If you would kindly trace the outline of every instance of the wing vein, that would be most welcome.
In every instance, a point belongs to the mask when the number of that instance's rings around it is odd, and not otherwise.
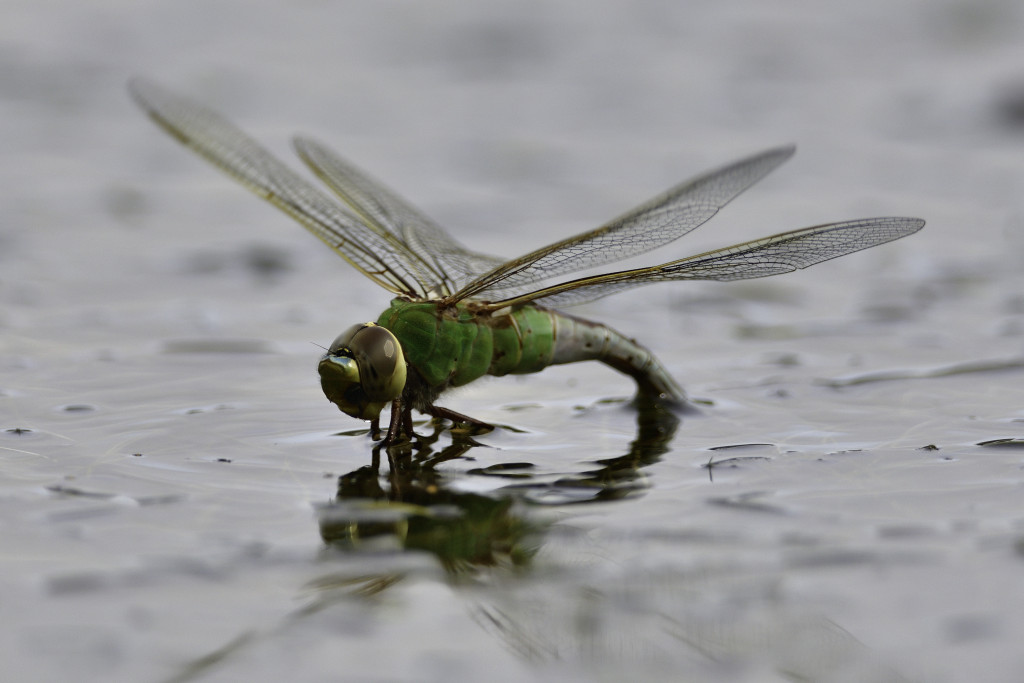
[[[212,110],[143,79],[132,79],[129,88],[134,98],[150,117],[174,137],[252,191],[295,219],[365,275],[392,292],[418,297],[427,296],[436,279],[431,266],[393,235],[370,226],[358,216],[339,205],[280,161],[253,139]]]

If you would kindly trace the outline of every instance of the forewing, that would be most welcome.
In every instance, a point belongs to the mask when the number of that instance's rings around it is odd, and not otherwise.
[[[574,305],[590,301],[640,285],[677,280],[712,280],[727,281],[758,278],[790,272],[851,253],[896,240],[917,232],[926,224],[923,219],[902,217],[882,217],[839,222],[792,231],[712,251],[656,266],[584,278],[546,288],[523,296],[492,303],[486,308],[494,310],[531,301],[554,307]]]
[[[493,269],[506,260],[467,250],[440,226],[385,186],[339,156],[326,146],[309,138],[300,136],[293,141],[299,155],[318,177],[334,191],[367,222],[393,234],[422,259],[432,265],[443,294],[448,295],[475,275]]]
[[[766,151],[694,178],[667,191],[601,227],[558,242],[506,263],[485,274],[456,293],[450,300],[458,300],[469,297],[482,298],[497,292],[512,290],[546,279],[621,260],[655,249],[679,238],[706,222],[731,200],[790,157],[796,151],[792,145]]]
[[[132,96],[151,118],[178,140],[296,220],[331,247],[360,271],[390,291],[420,297],[426,297],[435,280],[430,266],[412,252],[395,235],[374,228],[327,196],[276,158],[238,128],[210,109],[143,79],[133,79],[128,87]]]

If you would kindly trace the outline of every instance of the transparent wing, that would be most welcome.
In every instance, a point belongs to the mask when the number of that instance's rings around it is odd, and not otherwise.
[[[367,222],[392,233],[423,260],[431,263],[440,277],[439,288],[444,295],[452,294],[457,287],[482,272],[488,271],[504,263],[505,259],[468,251],[441,227],[391,190],[342,158],[326,146],[309,138],[300,136],[293,141],[299,155],[318,177],[334,191]]]
[[[766,151],[694,178],[669,190],[599,228],[563,240],[501,265],[470,283],[449,299],[455,301],[470,297],[480,298],[493,293],[517,289],[523,286],[553,277],[625,259],[655,249],[679,238],[706,222],[731,200],[793,155],[795,147],[787,146]]]
[[[713,280],[726,281],[759,278],[789,272],[908,236],[920,230],[926,222],[922,219],[902,217],[881,217],[833,223],[787,232],[716,250],[656,266],[578,279],[487,305],[485,310],[492,310],[533,301],[552,307],[580,304],[640,285],[677,280]]]
[[[425,298],[439,278],[432,265],[413,252],[396,236],[364,221],[338,204],[285,165],[235,126],[212,110],[143,79],[133,79],[128,86],[132,96],[153,120],[181,142],[299,222],[364,274],[390,291]]]

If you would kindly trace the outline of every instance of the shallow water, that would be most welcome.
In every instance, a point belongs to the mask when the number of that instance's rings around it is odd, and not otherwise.
[[[838,3],[807,8],[783,4],[463,3],[280,6],[268,3],[67,3],[10,3],[5,10],[0,135],[7,149],[0,167],[0,534],[1,655],[12,680],[479,680],[965,680],[1015,680],[1023,666],[1024,479],[1024,139],[1019,112],[1024,15],[1014,3]],[[492,433],[472,434],[419,422],[417,446],[376,452],[363,424],[342,415],[321,396],[315,369],[319,348],[354,321],[375,319],[388,297],[300,229],[165,138],[128,102],[123,83],[140,72],[218,107],[289,159],[288,134],[311,131],[406,195],[472,247],[509,256],[598,224],[687,176],[758,149],[793,140],[799,155],[693,235],[642,260],[648,264],[804,225],[869,215],[921,215],[929,225],[912,238],[785,277],[735,284],[698,283],[641,289],[576,310],[637,337],[654,350],[696,401],[697,412],[676,414],[630,404],[631,381],[591,363],[477,383],[445,397],[445,406],[499,425]]]

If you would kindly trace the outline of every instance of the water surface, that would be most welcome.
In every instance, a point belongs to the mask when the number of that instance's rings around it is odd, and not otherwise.
[[[0,224],[0,484],[2,658],[17,680],[480,680],[962,680],[984,669],[988,680],[1012,680],[1021,669],[1024,423],[1024,203],[1024,144],[1016,111],[1024,16],[1010,3],[914,5],[871,2],[808,8],[615,3],[383,5],[93,2],[89,7],[54,1],[10,6],[5,13]],[[315,371],[318,349],[351,323],[376,318],[388,298],[315,240],[164,137],[128,101],[123,84],[138,71],[215,105],[285,156],[292,131],[313,132],[413,200],[473,248],[510,256],[598,224],[693,173],[765,147],[795,140],[798,156],[695,234],[642,262],[661,261],[787,229],[869,215],[921,215],[929,226],[907,240],[771,281],[644,288],[573,312],[605,321],[651,346],[697,402],[696,412],[677,414],[632,405],[630,380],[595,365],[567,366],[533,376],[480,382],[448,395],[443,404],[499,426],[481,435],[420,423],[417,447],[375,452],[362,424],[341,414],[321,396]]]

